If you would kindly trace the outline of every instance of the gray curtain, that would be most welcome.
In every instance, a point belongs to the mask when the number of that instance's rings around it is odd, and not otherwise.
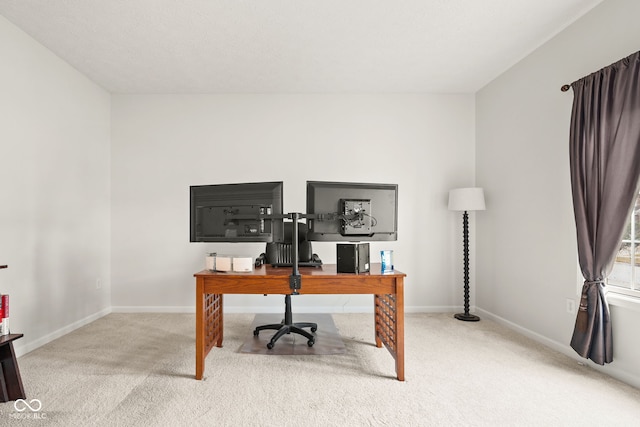
[[[612,335],[610,314],[605,295],[605,280],[611,271],[624,229],[637,193],[640,174],[640,51],[573,83],[574,99],[571,119],[570,138],[570,168],[580,268],[585,279],[571,344],[572,348],[580,355],[602,365],[613,360]]]

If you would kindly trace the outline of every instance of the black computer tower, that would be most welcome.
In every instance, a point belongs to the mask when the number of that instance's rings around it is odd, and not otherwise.
[[[370,268],[370,260],[369,243],[353,243],[349,244],[337,244],[337,273],[358,273],[369,272]]]

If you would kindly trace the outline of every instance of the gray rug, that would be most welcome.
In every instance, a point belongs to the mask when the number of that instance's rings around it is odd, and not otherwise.
[[[251,326],[247,331],[247,337],[239,351],[244,353],[274,355],[321,355],[342,354],[346,353],[346,348],[330,314],[306,314],[294,315],[293,321],[317,323],[318,328],[315,334],[315,343],[312,347],[308,347],[308,340],[304,337],[295,333],[282,336],[275,344],[272,350],[265,347],[277,330],[263,330],[257,337],[253,335],[253,330],[260,325],[281,323],[282,319],[282,314],[257,314]],[[310,328],[304,328],[307,332]]]

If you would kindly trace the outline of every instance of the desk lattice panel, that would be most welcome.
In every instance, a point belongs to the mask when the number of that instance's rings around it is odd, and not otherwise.
[[[204,298],[205,304],[204,310],[205,340],[205,351],[207,352],[214,346],[223,330],[222,321],[222,294],[205,294]]]
[[[375,317],[376,321],[376,334],[387,348],[396,356],[396,339],[397,335],[396,324],[396,299],[394,295],[390,294],[386,295],[375,295],[375,307],[376,313]]]

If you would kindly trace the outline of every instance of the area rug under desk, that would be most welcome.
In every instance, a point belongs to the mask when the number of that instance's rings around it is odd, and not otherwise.
[[[330,314],[301,314],[293,314],[293,322],[317,322],[318,328],[315,334],[315,344],[310,348],[307,343],[307,338],[294,333],[286,334],[279,339],[270,351],[266,346],[277,330],[262,330],[257,337],[253,335],[253,331],[257,326],[282,322],[283,314],[256,314],[250,330],[247,331],[247,337],[239,351],[243,353],[274,355],[319,355],[342,354],[346,353],[346,348]],[[308,331],[309,327],[304,329]]]

